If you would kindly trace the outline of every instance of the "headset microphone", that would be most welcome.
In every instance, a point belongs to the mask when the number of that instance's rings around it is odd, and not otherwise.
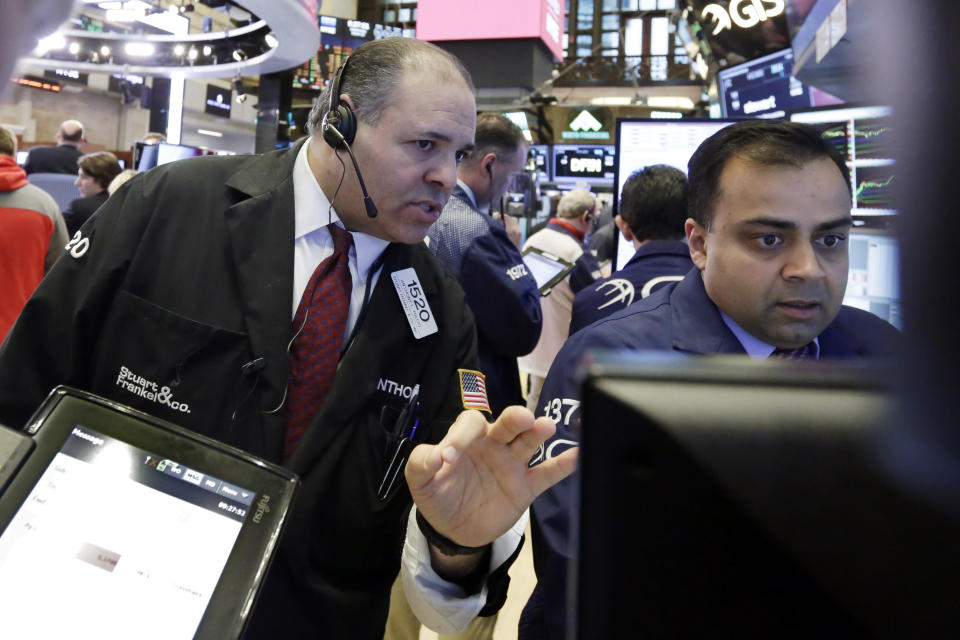
[[[330,127],[328,131],[325,125],[324,134],[329,133],[335,135],[346,150],[351,160],[362,192],[365,209],[369,218],[377,217],[378,211],[371,197],[368,192],[356,159],[351,149],[349,144],[340,132],[334,127]]]
[[[376,217],[378,211],[368,192],[356,159],[349,145],[356,139],[357,123],[356,117],[349,105],[341,103],[339,99],[341,80],[349,61],[349,57],[338,69],[331,83],[328,109],[322,120],[322,136],[329,145],[336,150],[343,148],[347,151],[353,165],[364,199],[364,204],[367,215],[371,218]]]

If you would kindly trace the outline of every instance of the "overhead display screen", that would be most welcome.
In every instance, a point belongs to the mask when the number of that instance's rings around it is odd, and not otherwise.
[[[615,171],[615,147],[608,145],[553,145],[553,181],[558,182],[576,182],[581,181],[590,184],[601,182],[613,182]]]

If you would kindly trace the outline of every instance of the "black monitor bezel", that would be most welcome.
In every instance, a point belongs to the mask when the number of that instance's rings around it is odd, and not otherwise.
[[[179,463],[257,493],[196,632],[195,640],[239,638],[250,618],[255,602],[275,554],[299,480],[292,472],[229,446],[155,417],[90,393],[58,385],[50,394],[22,430],[33,438],[35,448],[0,498],[0,535],[4,531],[76,425],[80,424],[135,447],[175,460]],[[257,511],[257,506],[265,497],[270,508]]]

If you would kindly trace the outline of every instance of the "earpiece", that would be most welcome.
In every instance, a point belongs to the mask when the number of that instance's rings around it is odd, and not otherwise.
[[[356,117],[351,108],[347,105],[340,103],[340,92],[341,80],[349,61],[349,57],[337,70],[331,83],[328,109],[322,120],[322,134],[325,141],[332,147],[336,149],[343,148],[343,144],[352,144],[356,135],[357,126]]]
[[[363,195],[364,207],[368,217],[372,218],[377,216],[378,211],[366,188],[359,166],[350,146],[354,141],[357,130],[356,116],[348,105],[341,104],[339,98],[341,80],[349,61],[348,57],[337,70],[331,84],[328,110],[322,121],[322,134],[325,141],[336,150],[343,149],[347,151],[355,171]]]

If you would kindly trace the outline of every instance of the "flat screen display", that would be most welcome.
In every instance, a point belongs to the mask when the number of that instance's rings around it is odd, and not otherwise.
[[[317,17],[321,35],[321,42],[316,54],[295,70],[292,85],[294,89],[322,90],[332,78],[340,64],[358,47],[365,42],[388,37],[402,36],[403,30],[399,27],[376,24],[360,20],[346,19],[321,15]]]
[[[853,196],[851,213],[854,217],[894,215],[893,192],[896,175],[895,159],[891,141],[892,109],[884,106],[848,106],[797,111],[790,114],[790,121],[810,124],[819,129],[823,137],[845,157],[849,169]]]
[[[618,213],[619,197],[626,181],[632,173],[649,165],[664,164],[677,168],[686,174],[689,158],[705,139],[737,120],[671,120],[626,118],[617,120],[616,141],[616,192],[614,198],[614,213]],[[618,234],[618,249],[614,270],[622,268],[635,252],[633,245],[622,238],[622,234]]]
[[[25,150],[18,150],[16,156],[16,160],[17,164],[22,166],[26,161],[29,152]]]
[[[553,181],[558,182],[582,182],[587,184],[612,183],[615,172],[616,151],[614,146],[606,145],[554,145],[552,150],[553,162]]]
[[[0,598],[4,604],[0,624],[0,636],[14,638],[180,639],[221,640],[239,638],[248,622],[275,551],[298,480],[290,472],[198,434],[89,393],[58,386],[22,430],[31,443],[30,452],[0,495]]]
[[[102,434],[90,426],[76,425],[0,538],[0,601],[18,616],[4,616],[3,631],[10,637],[73,637],[77,629],[96,629],[99,638],[152,637],[149,622],[163,610],[162,638],[193,638],[252,503],[255,493]],[[50,616],[50,601],[61,602],[65,606]]]
[[[186,145],[179,145],[161,142],[156,145],[157,149],[157,157],[156,164],[160,165],[191,157],[204,155],[204,151],[200,148]]]
[[[849,271],[846,291],[843,304],[859,308],[871,312],[902,330],[903,326],[901,304],[899,254],[897,239],[892,235],[869,232],[852,231],[849,236]]]
[[[814,105],[812,91],[792,75],[793,61],[793,50],[788,48],[781,51],[721,70],[717,74],[717,84],[721,100],[721,112],[724,117],[783,117],[788,109],[808,107]]]
[[[550,291],[573,267],[572,263],[530,246],[523,253],[524,262],[536,281],[542,295],[547,295]]]

